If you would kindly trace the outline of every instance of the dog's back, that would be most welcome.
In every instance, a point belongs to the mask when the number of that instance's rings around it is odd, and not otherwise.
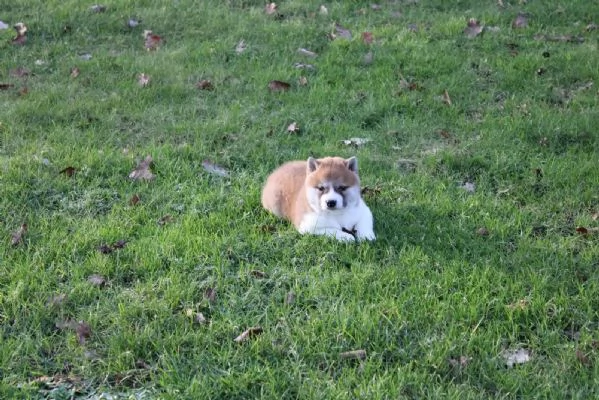
[[[295,225],[300,222],[295,220],[306,211],[309,207],[305,198],[304,188],[306,176],[307,165],[306,161],[292,161],[282,165],[278,168],[268,177],[262,193],[262,205],[274,214],[292,221]]]

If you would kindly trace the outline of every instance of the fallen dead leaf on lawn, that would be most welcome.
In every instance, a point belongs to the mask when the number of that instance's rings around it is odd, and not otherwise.
[[[262,333],[263,333],[263,328],[259,326],[255,326],[257,327],[252,327],[246,330],[239,335],[234,339],[235,342],[240,343],[244,342],[252,338],[254,338]]]
[[[202,163],[203,168],[209,173],[223,177],[228,177],[229,175],[229,171],[222,167],[216,164],[209,160],[204,160]]]
[[[83,321],[79,321],[76,326],[75,329],[78,341],[80,345],[84,345],[87,339],[91,337],[92,332],[91,328],[88,324]]]
[[[350,360],[362,360],[366,359],[367,355],[366,351],[362,349],[358,349],[360,350],[356,350],[344,352],[340,353],[340,357],[341,359]]]
[[[580,36],[566,35],[549,35],[539,34],[534,36],[534,39],[539,41],[556,42],[579,43],[583,43],[585,39]]]
[[[447,90],[445,90],[443,94],[442,99],[443,103],[451,107],[452,103],[451,99]]]
[[[311,70],[315,70],[315,66],[311,64],[301,63],[297,62],[299,63],[294,63],[294,67],[298,69],[304,69]]]
[[[10,26],[2,21],[0,21],[0,30],[4,30],[10,28],[8,27]]]
[[[599,228],[589,228],[581,226],[577,226],[579,227],[576,227],[576,232],[584,236],[587,236],[599,232]]]
[[[80,74],[80,69],[77,67],[72,67],[70,71],[70,76],[73,78],[77,78]]]
[[[486,227],[482,227],[476,230],[478,236],[486,237],[490,235],[489,231]]]
[[[371,65],[374,59],[374,55],[372,51],[368,51],[363,57],[362,62],[365,65]]]
[[[158,219],[157,223],[159,224],[157,225],[163,226],[168,224],[174,221],[174,219],[171,214],[167,214]]]
[[[23,223],[19,228],[19,229],[12,234],[11,243],[12,246],[14,247],[22,243],[23,242],[23,238],[27,231],[28,227],[26,223]]]
[[[242,53],[247,49],[247,45],[245,44],[244,40],[241,40],[237,45],[235,50],[237,54],[241,54]]]
[[[458,358],[450,358],[449,361],[450,366],[451,366],[455,368],[459,367],[464,368],[467,366],[472,359],[471,357],[463,356],[463,355]]]
[[[379,195],[382,191],[380,187],[372,187],[366,186],[361,189],[361,195],[364,196],[374,196]]]
[[[277,80],[273,80],[269,82],[268,88],[272,91],[274,92],[279,91],[285,91],[289,90],[291,87],[289,83]]]
[[[152,156],[148,155],[145,159],[140,162],[135,169],[129,174],[129,178],[135,180],[147,180],[145,181],[153,180],[156,176],[152,173],[150,168],[153,162]]]
[[[372,140],[368,138],[363,138],[355,137],[353,138],[348,139],[341,141],[346,145],[350,145],[358,147],[362,146],[370,142]]]
[[[267,3],[265,6],[264,11],[267,15],[271,15],[277,12],[277,7],[276,3],[272,2],[271,3]]]
[[[301,86],[306,86],[308,83],[307,77],[303,76],[300,76],[298,80],[298,84]]]
[[[150,82],[150,76],[144,73],[140,73],[138,76],[138,82],[139,86],[144,87],[148,86]]]
[[[257,270],[253,270],[249,272],[249,273],[251,277],[259,279],[263,279],[267,277],[267,274],[263,271]]]
[[[118,240],[118,241],[112,244],[103,244],[98,247],[98,251],[103,254],[109,254],[116,250],[121,249],[125,247],[127,242],[124,240]]]
[[[298,51],[299,54],[312,58],[318,57],[317,56],[317,54],[305,48],[299,48]]]
[[[0,83],[0,90],[8,90],[14,87],[14,84],[4,83]]]
[[[517,29],[522,28],[526,28],[528,25],[528,17],[527,15],[523,13],[519,13],[516,17],[512,23],[512,28]]]
[[[328,14],[328,10],[326,6],[325,5],[321,5],[319,8],[319,13],[322,15],[326,15]]]
[[[512,368],[515,365],[527,363],[531,360],[531,354],[529,350],[520,348],[516,350],[508,351],[507,350],[503,352],[503,357],[505,361],[508,368]]]
[[[144,44],[146,49],[149,51],[157,50],[162,44],[163,40],[160,36],[155,34],[150,30],[145,30],[143,34],[143,36],[145,40]]]
[[[466,37],[471,38],[471,39],[476,37],[482,33],[484,26],[479,23],[479,21],[473,18],[470,18],[467,23],[467,27],[463,31],[466,36]]]
[[[53,307],[62,305],[67,298],[67,295],[62,293],[53,296],[49,298],[46,304],[48,306]]]
[[[211,303],[215,303],[217,295],[217,291],[216,288],[210,287],[209,287],[205,289],[204,293],[204,297]]]
[[[583,351],[578,348],[577,350],[576,348],[576,356],[580,363],[586,367],[588,367],[592,365],[592,364],[589,358]]]
[[[58,172],[61,174],[63,174],[68,177],[72,177],[76,173],[77,169],[71,166],[69,166]]]
[[[345,39],[350,40],[352,39],[352,35],[351,31],[343,27],[337,23],[335,25],[335,29],[336,35]]]
[[[203,79],[196,83],[196,87],[201,90],[207,90],[209,91],[214,89],[214,87],[211,81],[207,79]]]
[[[9,75],[14,77],[21,78],[27,77],[31,75],[31,71],[26,68],[22,67],[18,67],[18,68],[10,70],[9,73]]]
[[[208,321],[203,314],[204,313],[198,312],[197,312],[194,317],[194,322],[202,325],[208,323]]]
[[[18,23],[13,26],[17,33],[17,36],[12,40],[12,44],[15,45],[23,45],[25,44],[27,40],[27,36],[26,34],[28,29],[27,28],[25,24],[21,22]]]
[[[136,206],[140,201],[141,200],[138,194],[135,194],[130,198],[129,203],[132,206]]]
[[[134,18],[129,18],[127,22],[127,26],[130,28],[134,28],[138,26],[142,21],[138,19]]]
[[[528,307],[530,303],[528,299],[524,298],[523,298],[514,303],[507,305],[507,308],[511,310],[520,310],[520,311],[524,310]]]
[[[474,193],[476,189],[476,187],[475,183],[471,182],[466,182],[459,187],[469,193]]]
[[[94,5],[90,7],[91,12],[96,13],[102,13],[106,11],[106,6],[102,5]]]
[[[292,305],[295,301],[296,296],[294,292],[292,291],[291,291],[287,293],[285,300],[285,304],[288,305]]]
[[[290,133],[299,133],[300,129],[299,125],[295,122],[293,122],[287,127],[287,131]]]
[[[373,43],[373,34],[370,32],[363,32],[362,35],[362,40],[365,44],[369,45]]]
[[[89,276],[87,280],[90,284],[94,286],[103,287],[106,285],[106,281],[104,277],[98,274],[93,274]]]

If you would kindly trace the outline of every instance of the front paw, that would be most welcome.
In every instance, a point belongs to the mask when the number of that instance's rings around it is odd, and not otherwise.
[[[356,238],[354,235],[343,231],[337,231],[334,236],[338,240],[344,242],[355,242]]]
[[[365,240],[369,241],[373,241],[377,238],[376,237],[373,231],[363,231],[365,232],[358,231],[356,235],[357,239],[361,241]]]

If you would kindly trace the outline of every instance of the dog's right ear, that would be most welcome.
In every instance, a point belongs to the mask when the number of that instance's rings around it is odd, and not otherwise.
[[[313,157],[309,157],[307,161],[307,172],[310,173],[314,172],[317,168],[318,168],[319,164],[318,160],[314,159]]]

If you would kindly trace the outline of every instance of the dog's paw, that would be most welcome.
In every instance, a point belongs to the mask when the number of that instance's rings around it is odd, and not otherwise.
[[[373,231],[366,231],[364,232],[358,231],[356,236],[358,240],[362,241],[365,240],[369,241],[373,241],[377,238],[376,237]]]
[[[339,231],[335,232],[334,236],[337,240],[345,242],[355,242],[356,238],[355,236],[349,233],[342,231]]]

